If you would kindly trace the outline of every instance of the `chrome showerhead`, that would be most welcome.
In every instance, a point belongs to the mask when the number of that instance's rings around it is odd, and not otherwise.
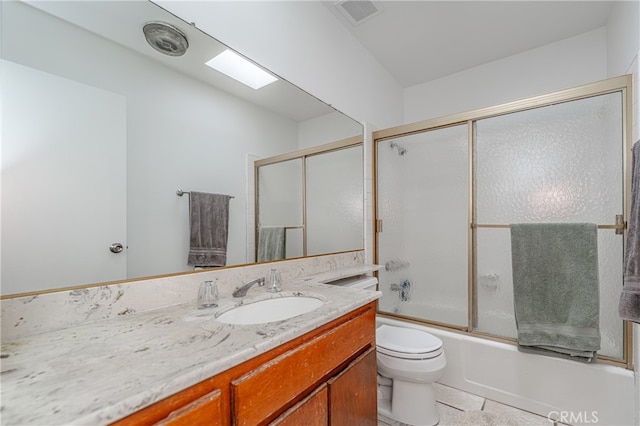
[[[390,148],[395,149],[396,149],[399,155],[402,156],[403,156],[408,152],[406,148],[395,142],[391,142],[390,146]]]
[[[151,22],[144,25],[143,32],[148,43],[156,50],[164,54],[171,56],[181,56],[185,53],[189,46],[186,36],[177,28],[169,24],[161,22]]]

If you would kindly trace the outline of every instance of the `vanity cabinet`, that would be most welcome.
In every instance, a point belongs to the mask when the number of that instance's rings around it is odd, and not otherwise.
[[[290,425],[377,425],[377,402],[375,336],[375,302],[372,302],[293,340],[257,356],[114,423],[119,426],[156,424],[166,426],[199,425],[254,425],[267,424]]]
[[[310,395],[295,405],[270,424],[273,426],[297,426],[301,425],[310,426],[322,426],[327,425],[329,421],[328,402],[328,387],[326,383],[319,387]]]
[[[222,422],[221,399],[221,391],[217,389],[178,409],[171,412],[165,419],[155,424],[158,426],[205,426],[213,424],[218,424]]]

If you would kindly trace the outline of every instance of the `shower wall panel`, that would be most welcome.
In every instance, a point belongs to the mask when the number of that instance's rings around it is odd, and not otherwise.
[[[378,262],[389,267],[379,273],[380,288],[384,294],[378,304],[381,311],[437,322],[466,326],[468,321],[468,193],[469,189],[468,138],[467,125],[461,125],[378,142],[377,177],[378,218],[383,221],[383,232],[378,233]]]

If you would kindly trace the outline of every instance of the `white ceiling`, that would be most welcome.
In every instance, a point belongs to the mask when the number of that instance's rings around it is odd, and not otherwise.
[[[456,1],[374,1],[375,5],[381,9],[380,13],[354,27],[335,7],[336,0],[322,2],[333,14],[403,87],[408,87],[583,33],[605,25],[613,5],[613,1]],[[299,121],[329,113],[331,108],[286,82],[281,81],[259,91],[254,91],[221,75],[217,75],[203,64],[224,47],[203,33],[149,2],[124,1],[104,2],[81,1],[65,2],[37,1],[30,4],[135,50],[166,65],[180,70],[217,87]],[[143,24],[153,19],[172,23],[185,32],[191,43],[189,51],[179,60],[159,54],[146,45],[141,30]]]
[[[336,17],[399,83],[405,88],[516,54],[605,26],[614,3],[609,1],[475,1],[373,1],[374,5],[380,8],[382,12],[354,26],[336,9],[336,1],[323,2]]]

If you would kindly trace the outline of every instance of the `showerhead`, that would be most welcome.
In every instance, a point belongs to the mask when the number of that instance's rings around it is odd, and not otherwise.
[[[183,56],[189,46],[186,36],[177,28],[169,24],[161,22],[151,22],[144,25],[143,32],[148,43],[156,50],[164,54],[171,56]]]
[[[403,156],[408,152],[406,148],[395,142],[391,142],[390,146],[390,148],[395,149],[396,149],[399,155],[402,156]]]

